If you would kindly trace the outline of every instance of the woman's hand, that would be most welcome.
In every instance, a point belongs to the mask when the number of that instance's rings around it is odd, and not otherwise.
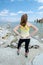
[[[18,35],[22,38],[24,37],[20,34]]]
[[[25,38],[30,38],[32,36],[30,35],[29,35]]]

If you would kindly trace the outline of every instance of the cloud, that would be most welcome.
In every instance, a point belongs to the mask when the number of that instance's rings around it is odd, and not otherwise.
[[[41,14],[42,16],[43,12],[39,11],[41,12],[37,12],[40,16]]]
[[[6,21],[13,22],[20,21],[21,14],[25,14],[25,12],[28,16],[29,14],[29,21],[32,20],[36,19],[37,18],[43,17],[43,11],[34,12],[30,10],[28,11],[21,11],[21,10],[17,12],[10,12],[10,10],[5,9],[1,11],[0,12],[0,21]],[[40,6],[39,10],[42,9]]]
[[[15,16],[19,14],[16,13],[10,13],[10,16]]]
[[[8,10],[5,9],[0,12],[0,16],[17,16],[17,15],[26,13],[29,14],[34,13],[30,10],[31,11],[19,11],[15,13],[16,12],[11,12]]]
[[[40,6],[38,10],[42,10],[43,8],[43,6]]]
[[[20,18],[18,17],[2,17],[1,16],[0,21],[5,22],[16,22],[20,21]]]
[[[43,0],[34,0],[40,3],[43,3]]]
[[[31,10],[29,11],[19,11],[16,13],[21,14],[27,13],[28,14],[33,13]]]
[[[5,9],[0,12],[0,16],[16,16],[17,14],[18,13],[9,12],[11,11]]]
[[[0,16],[7,16],[9,11],[9,10],[4,9],[4,10],[0,12]]]
[[[3,21],[8,21],[13,22],[19,20],[20,20],[18,16],[18,13],[12,12],[8,11],[10,10],[5,9],[1,11],[0,12],[0,20]]]
[[[21,14],[27,13],[27,14],[31,13],[29,14],[34,13],[30,10],[31,11],[19,11],[15,13],[16,12],[10,12],[10,10],[5,9],[1,11],[0,12],[0,20],[3,21],[7,21],[11,22],[20,21],[20,18]]]
[[[25,13],[22,11],[18,11],[18,14]]]
[[[9,0],[12,2],[14,2],[14,0]]]

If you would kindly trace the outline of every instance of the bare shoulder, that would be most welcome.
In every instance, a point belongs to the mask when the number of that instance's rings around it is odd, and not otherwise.
[[[27,22],[27,24],[29,27],[33,25],[29,22]]]

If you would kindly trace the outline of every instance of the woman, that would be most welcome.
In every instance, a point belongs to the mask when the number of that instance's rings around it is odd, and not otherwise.
[[[22,43],[25,42],[25,57],[29,56],[28,55],[29,49],[28,48],[30,41],[30,37],[34,35],[35,35],[35,34],[38,30],[39,29],[35,26],[27,22],[29,21],[27,21],[28,17],[27,14],[23,14],[21,17],[21,20],[20,25],[19,25],[14,28],[14,32],[20,36],[21,38],[19,40],[17,48],[18,49],[17,52],[18,56],[19,54],[20,48]],[[32,31],[31,34],[29,33],[30,29],[30,27],[34,29],[33,33]],[[16,30],[20,29],[20,33]]]

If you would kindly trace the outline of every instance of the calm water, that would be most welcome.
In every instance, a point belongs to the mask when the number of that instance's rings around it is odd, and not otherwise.
[[[37,34],[39,37],[39,41],[43,42],[43,23],[42,23],[30,22],[31,23],[38,27],[39,30]],[[5,27],[9,25],[12,30],[15,26],[19,25],[19,22],[0,22],[0,26],[4,26]]]
[[[19,25],[19,22],[0,22],[0,26],[4,26],[3,25],[5,26],[9,24],[11,27],[16,27],[14,26]],[[39,29],[43,31],[43,23],[42,23],[30,22],[31,23],[38,27]]]

